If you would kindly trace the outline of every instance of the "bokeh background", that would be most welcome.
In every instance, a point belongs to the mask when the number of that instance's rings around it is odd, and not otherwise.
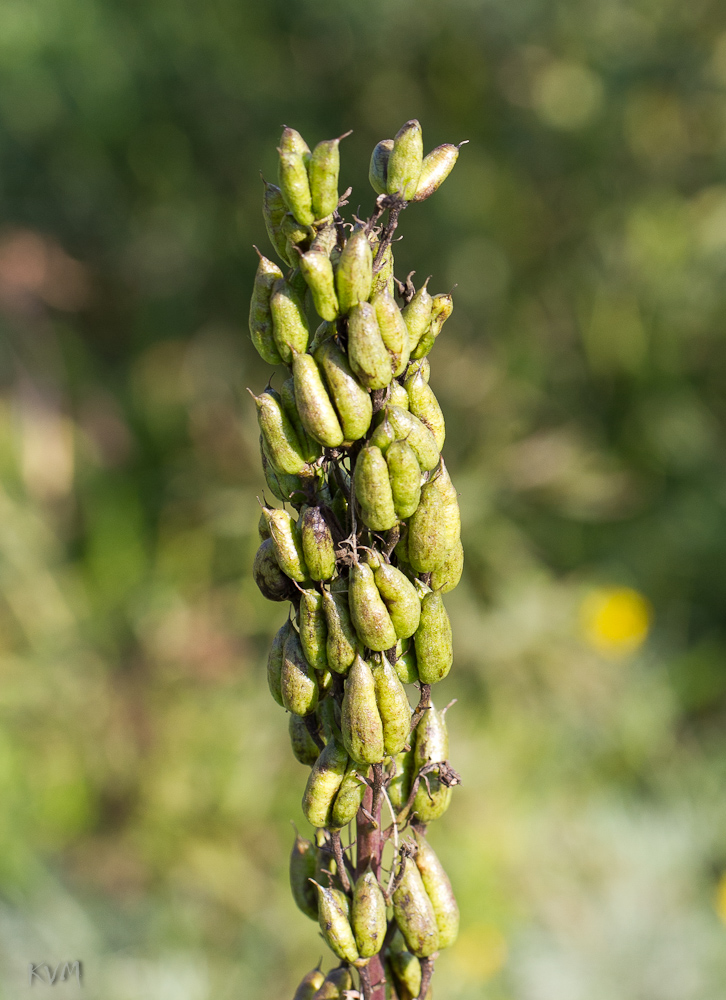
[[[249,387],[260,390],[269,374],[250,346],[245,321],[258,244],[265,247],[258,170],[273,178],[280,126],[295,125],[311,143],[355,129],[343,145],[342,187],[353,184],[352,207],[371,212],[367,167],[372,146],[414,115],[423,123],[426,147],[469,139],[454,173],[435,197],[403,215],[397,273],[431,274],[434,291],[455,289],[456,309],[432,355],[432,382],[448,418],[446,454],[461,496],[467,561],[463,583],[447,600],[456,632],[456,665],[439,698],[460,700],[450,714],[453,762],[465,778],[449,812],[430,832],[459,892],[463,920],[460,941],[440,960],[435,995],[454,1000],[722,1000],[726,981],[726,464],[724,454],[726,411],[726,12],[718,0],[368,0],[206,0],[3,0],[0,15],[0,998],[28,996],[28,962],[83,960],[85,997],[109,1000],[269,1000],[286,997],[326,948],[289,898],[285,869],[306,772],[289,753],[286,718],[269,697],[263,672],[268,643],[285,612],[261,599],[250,578],[262,481]]]

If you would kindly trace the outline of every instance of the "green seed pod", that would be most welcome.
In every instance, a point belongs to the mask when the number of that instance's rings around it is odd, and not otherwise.
[[[375,584],[391,618],[398,640],[412,636],[418,630],[421,611],[421,603],[415,588],[408,578],[398,569],[383,562],[374,572]]]
[[[432,150],[423,160],[422,167],[413,201],[420,202],[431,196],[441,185],[448,176],[458,158],[460,146],[445,143]]]
[[[443,563],[432,572],[431,579],[431,588],[442,594],[452,591],[460,581],[463,571],[464,553],[460,538],[449,551]]]
[[[309,339],[309,328],[303,303],[291,285],[283,279],[277,281],[273,287],[270,303],[275,344],[284,363],[290,364],[292,360],[292,348],[301,352],[306,352]]]
[[[281,687],[281,678],[283,659],[284,645],[291,631],[294,631],[292,624],[288,619],[278,631],[274,638],[269,652],[267,666],[267,675],[268,685],[273,698],[279,705],[284,706]]]
[[[415,360],[422,359],[429,354],[436,340],[440,333],[444,323],[453,310],[453,300],[450,294],[439,294],[432,299],[432,318],[429,326],[411,353],[411,358]]]
[[[388,159],[387,180],[387,193],[398,195],[408,201],[414,198],[422,169],[423,157],[423,143],[421,126],[417,120],[410,120],[403,125],[394,138],[394,143]]]
[[[408,548],[409,562],[418,573],[432,572],[442,565],[460,537],[460,514],[456,493],[445,466],[442,460],[440,472],[422,487],[420,505],[409,521]]]
[[[388,473],[388,467],[380,449],[370,444],[362,449],[357,458],[354,473],[354,484],[355,494],[361,509],[361,516],[365,525],[374,531],[386,531],[393,527],[397,522],[390,479]]]
[[[420,467],[424,471],[433,470],[438,465],[440,453],[433,435],[427,426],[414,415],[408,411],[396,406],[387,406],[387,418],[394,430],[397,439],[406,440],[415,453]]]
[[[275,552],[274,541],[270,538],[262,542],[256,554],[253,566],[253,576],[257,585],[264,597],[272,601],[280,601],[291,600],[294,594],[294,587],[290,580],[280,568]]]
[[[275,263],[261,254],[255,277],[249,315],[249,327],[251,339],[256,349],[263,360],[272,365],[282,364],[282,360],[274,342],[270,304],[272,288],[275,282],[282,278],[282,273]]]
[[[449,746],[447,729],[444,714],[437,711],[432,703],[431,707],[424,715],[416,728],[415,745],[415,774],[427,764],[443,762],[448,759]],[[434,770],[426,775],[426,780],[421,780],[414,799],[413,812],[421,823],[431,822],[441,817],[449,807],[453,789],[441,784]]]
[[[364,385],[371,390],[384,388],[391,382],[393,375],[392,358],[382,338],[375,310],[369,302],[361,302],[351,307],[348,324],[348,355],[352,369]]]
[[[394,441],[387,452],[386,457],[395,511],[400,520],[411,517],[419,505],[421,493],[421,471],[414,451],[407,441]]]
[[[276,470],[265,445],[264,438],[260,435],[260,449],[262,466],[267,485],[275,497],[285,502],[301,503],[314,480],[312,475],[313,471],[309,466],[305,466],[302,475],[286,475]]]
[[[319,698],[322,699],[331,691],[333,682],[332,673],[328,670],[317,672],[317,677],[319,688]]]
[[[351,910],[351,923],[358,951],[361,958],[369,958],[380,952],[387,929],[386,902],[375,875],[370,868],[357,878],[354,886]]]
[[[337,244],[337,230],[335,225],[330,222],[316,229],[316,234],[313,240],[310,248],[311,250],[324,253],[326,256],[330,256]]]
[[[318,914],[319,924],[324,938],[331,949],[340,959],[350,963],[358,963],[359,957],[354,936],[348,917],[348,904],[345,895],[338,890],[325,888],[316,884],[318,895]]]
[[[299,985],[294,995],[293,1000],[312,1000],[314,995],[324,982],[324,975],[319,969],[315,969],[305,976]]]
[[[251,393],[257,408],[257,416],[265,450],[276,471],[288,475],[299,475],[305,468],[307,464],[297,435],[277,395],[268,390],[257,396]]]
[[[390,155],[394,145],[394,139],[386,139],[378,143],[374,149],[371,158],[369,170],[369,181],[377,195],[387,194],[387,185],[388,163]]]
[[[334,801],[329,828],[334,830],[341,829],[354,820],[362,801],[366,786],[357,764],[352,763],[349,767]]]
[[[361,302],[367,302],[370,295],[372,283],[372,251],[364,229],[358,229],[348,239],[341,253],[336,272],[336,288],[340,312],[343,315],[347,314],[353,306]]]
[[[315,763],[320,752],[308,729],[304,718],[290,713],[288,727],[292,751],[296,759],[305,766],[312,767]]]
[[[322,345],[335,336],[336,332],[336,324],[332,322],[324,321],[317,328],[308,349],[311,354],[315,355]]]
[[[337,734],[339,737],[340,723],[340,709],[334,697],[326,697],[321,699],[316,713],[319,723],[319,728],[322,727],[323,742],[327,743],[331,737]]]
[[[310,290],[315,308],[323,320],[334,321],[338,315],[338,307],[333,268],[331,261],[327,254],[312,249],[300,256],[299,264],[301,272]]]
[[[346,674],[353,662],[360,644],[356,633],[351,621],[347,593],[330,593],[323,590],[323,605],[328,631],[326,650],[329,668],[337,673]]]
[[[410,640],[406,648],[402,649],[398,655],[395,665],[395,669],[401,683],[406,684],[418,683],[419,679],[415,649],[415,644]]]
[[[414,376],[419,371],[423,377],[425,382],[428,384],[430,379],[430,363],[428,358],[420,358],[422,359],[412,360],[410,363],[406,373],[406,378]]]
[[[293,349],[293,372],[295,399],[300,418],[308,433],[327,448],[337,447],[343,443],[344,435],[316,362],[311,355],[299,353]]]
[[[289,263],[286,254],[286,237],[282,230],[282,222],[287,210],[279,187],[266,181],[263,176],[263,183],[265,187],[263,198],[263,216],[267,233],[273,247],[284,262]]]
[[[281,688],[284,706],[289,711],[300,716],[306,716],[314,712],[318,704],[319,690],[315,672],[305,658],[297,631],[293,629],[288,636],[284,648],[281,676]]]
[[[344,353],[333,340],[329,339],[318,347],[314,354],[315,359],[321,367],[346,440],[352,443],[364,436],[370,425],[372,417],[372,402],[369,394],[356,378]]]
[[[387,755],[394,756],[400,752],[408,741],[411,719],[411,709],[404,689],[393,667],[384,654],[379,662],[373,664],[372,669],[375,685],[377,707],[383,726],[384,748]]]
[[[430,326],[433,300],[427,289],[429,277],[423,285],[415,294],[411,301],[401,310],[409,332],[409,341],[412,358],[417,345]]]
[[[330,505],[331,509],[343,531],[343,535],[346,536],[350,533],[351,528],[349,512],[349,506],[348,499],[341,490],[337,490],[334,494]]]
[[[314,463],[322,454],[322,446],[306,432],[299,415],[295,401],[294,390],[294,381],[291,375],[283,384],[280,390],[280,400],[284,410],[296,432],[300,444],[301,452],[307,463]]]
[[[407,378],[404,384],[409,398],[409,410],[427,426],[434,436],[438,450],[442,450],[445,438],[445,421],[439,404],[433,391],[424,379],[422,374],[418,372]]]
[[[360,764],[372,764],[382,761],[385,753],[382,722],[377,708],[374,679],[370,666],[357,654],[346,680],[341,712],[341,727],[344,744],[351,757]]]
[[[300,583],[305,582],[308,576],[302,545],[297,524],[288,511],[282,509],[268,508],[263,508],[273,542],[278,563],[283,572],[292,579]]]
[[[316,993],[312,1000],[344,1000],[344,993],[353,989],[353,982],[349,970],[345,967],[341,967],[330,971],[323,984]]]
[[[372,650],[379,652],[396,646],[397,635],[390,615],[376,585],[373,570],[364,563],[353,564],[350,570],[348,599],[352,623],[362,643]]]
[[[297,272],[289,281],[298,295],[302,300],[307,290],[307,286],[297,266],[299,261],[300,253],[307,250],[311,241],[311,236],[314,231],[311,227],[300,225],[288,211],[283,218],[281,225],[281,231],[285,241],[285,257],[291,267],[295,268]]]
[[[406,949],[391,951],[391,962],[395,978],[404,989],[410,998],[417,998],[420,992],[422,975],[419,959]]]
[[[300,135],[293,129],[285,128],[279,149],[278,180],[284,201],[299,223],[308,226],[312,224],[315,218],[312,208],[312,199],[307,167],[310,156],[309,148]]]
[[[292,893],[295,903],[302,912],[313,920],[317,920],[317,892],[309,880],[314,877],[316,852],[313,844],[296,833],[295,839],[289,861],[289,876]]]
[[[424,887],[419,871],[412,858],[402,855],[400,862],[402,869],[402,876],[392,898],[395,919],[411,952],[418,957],[428,957],[438,950],[439,936],[435,913]]]
[[[322,604],[322,596],[318,591],[311,589],[304,589],[301,593],[301,599],[298,615],[301,644],[305,658],[315,671],[327,671],[327,659],[326,652],[327,630]],[[309,508],[306,514],[311,510],[315,510],[319,508]]]
[[[379,448],[383,455],[386,455],[389,448],[393,442],[397,439],[395,431],[388,417],[388,407],[386,409],[379,411],[378,421],[377,425],[367,441],[369,445]]]
[[[418,849],[415,858],[425,888],[433,907],[439,932],[439,948],[443,949],[452,945],[458,936],[459,922],[459,909],[448,877],[437,856],[422,833],[414,829],[414,836]]]
[[[265,519],[264,511],[261,511],[259,520],[258,521],[258,533],[261,541],[263,541],[270,537],[270,534],[266,517]]]
[[[307,508],[301,519],[301,530],[302,544],[305,561],[309,574],[313,579],[318,581],[331,579],[334,574],[336,565],[334,540],[319,506]],[[322,597],[320,607],[322,616]]]
[[[395,379],[390,385],[390,393],[387,401],[389,405],[395,405],[407,410],[409,409],[409,402],[408,395],[402,384]]]
[[[372,248],[374,255],[374,268],[372,286],[371,299],[376,295],[385,290],[392,295],[394,294],[394,258],[392,248],[390,244],[385,248],[381,261],[377,264],[376,259],[378,244],[376,243]]]
[[[389,290],[385,288],[375,295],[371,301],[376,315],[380,335],[391,356],[391,361],[394,378],[402,374],[408,364],[410,351],[409,344],[408,328],[399,308]]]
[[[311,770],[306,786],[302,802],[303,813],[310,824],[315,827],[320,828],[328,826],[334,801],[349,765],[348,756],[344,748],[336,738],[332,737],[321,752]]]
[[[425,595],[421,603],[421,620],[414,639],[419,677],[422,683],[435,684],[447,676],[453,663],[453,652],[451,624],[441,596],[437,591]]]
[[[410,749],[397,754],[394,759],[396,770],[395,774],[388,786],[388,795],[394,810],[399,811],[404,807],[408,800],[412,786],[414,767],[414,750]]]
[[[338,206],[338,184],[340,164],[339,144],[344,135],[336,139],[320,142],[313,150],[308,167],[309,178],[312,197],[312,208],[315,219],[319,220],[331,216]]]

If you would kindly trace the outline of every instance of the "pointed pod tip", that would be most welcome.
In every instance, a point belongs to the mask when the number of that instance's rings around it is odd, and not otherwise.
[[[457,144],[457,149],[459,149],[464,145],[469,143],[471,141],[469,140],[464,140]]]

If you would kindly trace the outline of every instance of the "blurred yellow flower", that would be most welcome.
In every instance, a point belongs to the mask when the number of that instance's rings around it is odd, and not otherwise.
[[[717,885],[715,903],[715,909],[721,921],[726,925],[726,871],[721,876]]]
[[[652,608],[646,598],[636,590],[629,588],[603,588],[592,589],[585,597],[580,608],[580,619],[586,640],[592,647],[605,655],[616,658],[623,657],[635,651],[643,644],[649,632],[652,618]]]
[[[462,977],[477,982],[486,982],[502,969],[508,957],[508,946],[505,938],[499,929],[492,925],[483,923],[477,923],[467,928],[459,937],[453,949],[453,956],[457,970]]]

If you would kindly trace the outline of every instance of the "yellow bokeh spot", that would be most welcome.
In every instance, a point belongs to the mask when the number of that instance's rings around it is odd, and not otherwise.
[[[580,619],[587,642],[601,653],[616,658],[626,656],[639,648],[647,637],[651,626],[652,612],[650,604],[642,594],[632,588],[598,588],[588,593],[581,604]]]
[[[458,972],[463,978],[478,982],[486,982],[503,968],[508,956],[508,948],[506,940],[500,930],[492,925],[478,922],[464,930],[458,939],[453,949],[453,958]]]
[[[726,872],[720,878],[716,889],[715,908],[718,915],[721,921],[726,925]]]

